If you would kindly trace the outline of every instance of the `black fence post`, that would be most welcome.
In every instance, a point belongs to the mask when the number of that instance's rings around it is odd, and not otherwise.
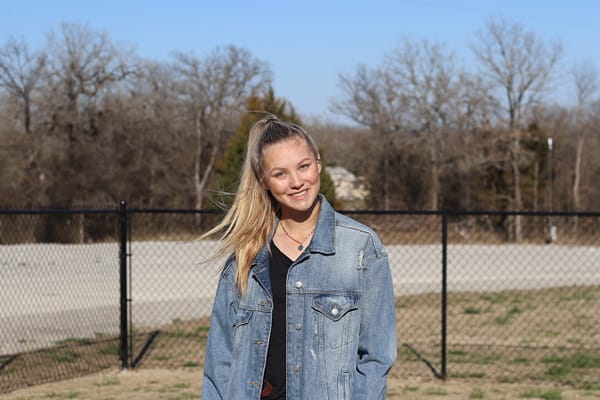
[[[127,294],[127,237],[128,227],[127,204],[124,200],[120,202],[119,213],[119,247],[120,277],[120,342],[119,351],[122,369],[127,369],[129,365],[128,360],[128,317]]]
[[[445,381],[447,372],[446,365],[447,367],[447,314],[447,256],[448,234],[448,215],[442,210],[442,290],[441,319],[442,323],[441,330],[441,379]]]

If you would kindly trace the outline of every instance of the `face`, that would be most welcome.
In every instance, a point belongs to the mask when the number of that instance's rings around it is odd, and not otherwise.
[[[291,138],[268,146],[263,149],[263,160],[264,182],[266,188],[282,208],[282,217],[291,216],[305,217],[309,216],[313,209],[320,189],[320,175],[321,166],[307,142],[300,138]]]

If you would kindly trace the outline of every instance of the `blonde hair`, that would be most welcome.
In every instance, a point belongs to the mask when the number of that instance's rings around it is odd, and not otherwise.
[[[303,128],[296,124],[281,121],[272,115],[255,123],[249,133],[246,155],[242,168],[239,185],[232,205],[221,222],[203,235],[201,239],[212,235],[221,232],[221,248],[213,259],[221,257],[234,252],[237,265],[235,280],[244,296],[246,292],[247,280],[254,259],[263,246],[267,243],[272,233],[278,208],[278,204],[264,186],[263,153],[264,148],[268,146],[290,138],[300,138],[306,141],[318,161],[319,155],[317,146],[312,138]]]

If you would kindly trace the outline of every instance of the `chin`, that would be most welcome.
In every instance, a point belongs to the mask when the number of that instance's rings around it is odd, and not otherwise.
[[[290,211],[299,212],[307,212],[311,210],[318,198],[318,194],[312,194],[308,198],[301,200],[297,201],[292,199],[290,199],[285,202],[280,203],[282,207],[289,209]]]

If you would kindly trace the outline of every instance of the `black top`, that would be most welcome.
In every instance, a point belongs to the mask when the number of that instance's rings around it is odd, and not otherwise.
[[[268,352],[261,399],[276,400],[281,400],[286,398],[286,328],[287,324],[286,319],[286,284],[288,271],[293,261],[280,251],[273,241],[271,241],[271,253],[269,261],[270,268],[269,270],[273,300],[272,324],[270,336]]]

